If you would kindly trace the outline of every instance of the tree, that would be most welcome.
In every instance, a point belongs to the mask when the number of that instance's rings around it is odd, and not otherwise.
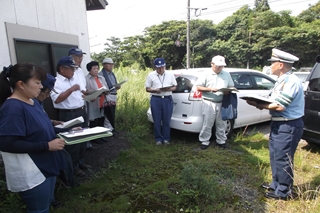
[[[320,19],[320,1],[319,1],[314,5],[312,6],[308,9],[303,11],[299,14],[297,18],[303,21],[304,22],[308,22],[308,23],[318,19]]]
[[[270,10],[270,7],[268,3],[268,0],[255,0],[255,11],[265,11]]]

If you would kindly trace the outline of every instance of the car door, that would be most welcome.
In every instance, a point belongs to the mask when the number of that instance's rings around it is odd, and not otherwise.
[[[269,110],[260,110],[246,103],[247,102],[239,97],[241,97],[250,94],[260,95],[264,96],[268,96],[270,88],[274,87],[274,80],[265,75],[258,75],[261,73],[245,72],[232,72],[231,75],[234,82],[235,86],[239,91],[238,96],[238,116],[235,122],[235,128],[266,121],[270,120]]]
[[[270,90],[274,87],[275,81],[274,79],[268,76],[263,75],[259,73],[251,73],[252,75],[253,82],[255,85],[255,93],[258,95],[265,96],[263,97],[268,97],[270,93]],[[269,121],[271,116],[270,115],[269,110],[260,110],[260,120],[256,123],[267,121]]]
[[[242,96],[255,93],[254,88],[254,86],[249,72],[233,72],[231,73],[230,73],[235,85],[235,87],[240,91],[237,93],[238,99],[238,115],[234,125],[235,127],[239,127],[247,125],[252,123],[256,120],[260,120],[260,110],[257,109],[247,104],[245,100],[239,98]]]
[[[308,131],[316,132],[320,133],[320,80],[320,66],[317,62],[307,80],[309,81],[308,88],[305,92],[305,114],[303,118],[305,127]]]

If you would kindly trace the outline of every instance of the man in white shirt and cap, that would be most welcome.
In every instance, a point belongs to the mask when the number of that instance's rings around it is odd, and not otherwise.
[[[293,193],[292,190],[294,176],[293,172],[294,156],[296,150],[303,133],[304,124],[301,117],[304,115],[304,94],[302,84],[299,78],[292,73],[292,67],[294,62],[299,60],[299,58],[293,55],[278,49],[273,49],[271,58],[267,61],[271,61],[271,73],[279,77],[269,95],[273,103],[263,104],[247,100],[247,103],[260,109],[266,109],[270,111],[271,116],[271,129],[269,139],[269,143],[270,161],[272,173],[272,184],[264,183],[260,186],[268,190],[264,195],[264,197],[272,199],[281,199],[286,200],[292,198]]]
[[[174,75],[170,72],[165,70],[166,64],[164,58],[156,58],[154,61],[154,65],[156,70],[148,74],[145,84],[146,90],[151,95],[150,102],[150,106],[152,114],[154,125],[154,134],[156,145],[169,145],[170,137],[170,124],[173,108],[172,91],[176,90],[177,83]]]

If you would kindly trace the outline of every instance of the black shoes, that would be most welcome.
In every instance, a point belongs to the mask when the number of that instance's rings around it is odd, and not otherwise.
[[[273,191],[275,190],[271,188],[269,183],[265,183],[261,184],[261,187],[269,191]]]
[[[264,195],[265,197],[269,199],[284,200],[289,200],[294,198],[290,195],[289,195],[285,197],[283,197],[276,195],[274,191],[268,191],[270,192],[266,192]]]
[[[226,143],[222,144],[220,144],[216,143],[217,146],[221,148],[226,149],[227,147]]]
[[[74,176],[84,177],[86,175],[85,172],[80,169],[76,169],[75,171],[74,169]]]
[[[202,143],[200,148],[203,150],[207,149],[209,146],[210,145],[204,145]]]
[[[54,208],[59,208],[62,204],[60,201],[54,198],[52,202],[51,201],[51,206]]]
[[[92,167],[92,166],[84,163],[83,164],[79,164],[79,168],[82,170],[85,170],[93,168]]]

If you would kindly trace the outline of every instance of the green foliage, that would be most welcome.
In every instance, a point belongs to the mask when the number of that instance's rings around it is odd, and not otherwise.
[[[320,39],[319,14],[320,2],[304,11],[297,17],[291,16],[291,12],[286,10],[275,12],[271,11],[267,0],[255,0],[255,9],[251,9],[248,5],[243,6],[232,15],[226,18],[217,25],[213,24],[211,20],[202,20],[198,19],[190,21],[190,46],[191,50],[190,63],[192,67],[208,67],[211,59],[215,55],[219,54],[225,56],[227,61],[228,66],[243,68],[248,67],[262,67],[268,64],[267,59],[270,58],[271,49],[276,47],[297,55],[301,59],[295,66],[296,68],[313,65],[315,56],[319,53]],[[116,59],[116,67],[123,66],[130,66],[136,63],[139,69],[151,68],[153,60],[157,57],[164,57],[167,63],[167,68],[176,69],[183,68],[186,63],[186,23],[183,21],[175,21],[174,20],[164,22],[158,25],[154,25],[146,28],[143,35],[128,37],[121,41],[117,38],[111,37],[108,41],[105,52],[91,55],[93,58],[100,61],[106,56],[110,56]],[[179,47],[174,43],[179,40],[181,45]]]
[[[312,6],[308,9],[303,11],[299,14],[297,18],[302,21],[305,22],[309,23],[315,20],[319,20],[320,18],[320,1],[319,1],[314,5]]]
[[[270,6],[269,5],[268,0],[255,0],[255,10],[258,11],[265,11],[270,10]]]

